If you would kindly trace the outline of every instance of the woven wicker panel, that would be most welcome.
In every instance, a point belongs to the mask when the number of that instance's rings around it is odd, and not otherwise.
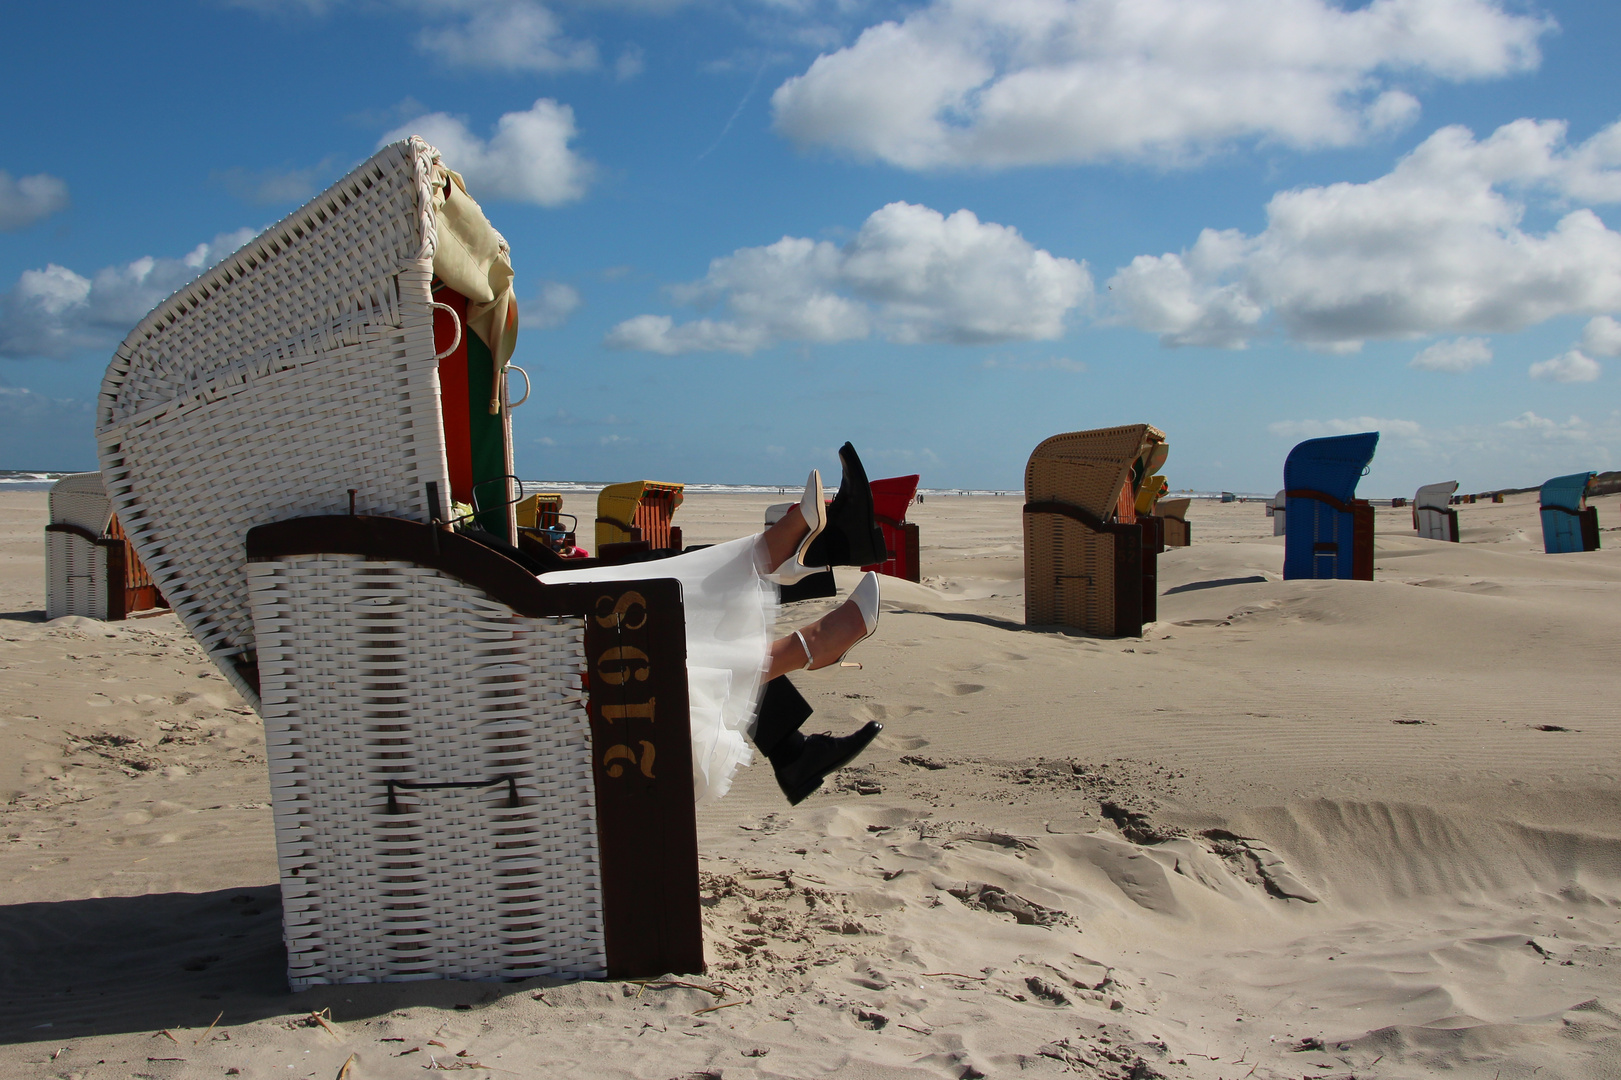
[[[1420,507],[1414,513],[1416,532],[1421,537],[1445,541],[1455,541],[1456,512],[1446,508]]]
[[[103,619],[107,617],[108,584],[107,549],[73,533],[46,532],[47,618],[52,619],[72,615]]]
[[[1102,636],[1112,636],[1116,633],[1115,562],[1116,535],[1094,532],[1081,523],[1056,514],[1025,514],[1024,519],[1026,578],[1026,623],[1033,625],[1064,625]]]
[[[139,558],[187,626],[250,703],[256,695],[232,662],[255,648],[243,577],[242,543],[249,527],[292,517],[346,511],[351,487],[362,510],[427,521],[426,483],[437,482],[448,493],[429,294],[434,236],[430,183],[435,151],[417,138],[388,146],[332,187],[166,301],[131,332],[107,369],[98,410],[98,446],[108,494]]]
[[[389,145],[326,191],[182,289],[143,320],[121,345],[103,383],[98,426],[126,420],[142,410],[193,394],[196,383],[267,347],[325,352],[319,340],[333,326],[360,313],[397,326],[401,297],[394,280],[402,265],[432,258],[433,231],[428,169],[434,152],[418,139]]]
[[[1066,625],[1104,636],[1116,634],[1115,536],[1093,532],[1080,522],[1053,514],[1025,515],[1026,622],[1037,625]],[[1031,455],[1026,470],[1026,502],[1056,501],[1080,508],[1107,522],[1130,502],[1127,487],[1133,464],[1155,443],[1163,441],[1163,434],[1148,424],[1141,424],[1060,434],[1044,440]]]
[[[190,630],[250,701],[254,698],[229,660],[255,647],[243,569],[245,536],[252,526],[301,516],[346,512],[351,487],[362,511],[426,521],[425,483],[436,480],[447,491],[428,308],[424,302],[405,327],[355,326],[346,345],[274,370],[249,373],[234,369],[188,398],[102,434],[102,464],[121,521],[154,580]]]
[[[1078,506],[1101,518],[1107,518],[1114,511],[1123,486],[1129,478],[1131,467],[1150,445],[1163,440],[1163,434],[1146,423],[1056,435],[1042,442],[1031,455],[1026,472],[1026,501],[1055,500]]]
[[[72,524],[100,536],[107,529],[111,512],[111,504],[104,490],[100,473],[73,474],[60,480],[53,486],[48,498],[50,521],[54,523]]]
[[[592,977],[605,971],[589,728],[579,676],[585,665],[582,619],[523,619],[471,587],[427,567],[326,554],[256,562],[248,567],[259,656],[291,984],[296,989],[321,983],[447,978]],[[398,791],[390,813],[387,782],[456,783],[513,776],[522,806],[510,807],[505,784],[478,790]]]

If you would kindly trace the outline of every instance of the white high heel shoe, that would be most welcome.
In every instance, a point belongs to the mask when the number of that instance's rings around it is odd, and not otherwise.
[[[865,632],[858,638],[836,659],[823,664],[817,664],[802,633],[796,629],[794,633],[807,657],[805,670],[818,670],[842,663],[854,648],[873,635],[878,627],[880,608],[880,594],[878,576],[875,572],[868,571],[852,592],[850,598],[863,618]]]
[[[801,560],[810,545],[826,527],[827,521],[824,492],[819,471],[812,469],[809,475],[803,496],[798,508],[810,530],[793,555],[767,578],[777,585],[791,585],[808,576],[829,569],[824,566],[805,566]]]

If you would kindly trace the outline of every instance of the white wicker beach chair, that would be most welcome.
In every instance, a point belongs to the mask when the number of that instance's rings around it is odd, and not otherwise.
[[[73,615],[118,622],[133,613],[164,606],[163,597],[129,544],[107,497],[99,471],[67,475],[54,484],[49,495],[49,522],[46,528],[47,619]]]
[[[1448,481],[1418,487],[1413,500],[1413,515],[1414,527],[1420,537],[1455,542],[1459,541],[1458,512],[1450,507],[1450,499],[1459,486],[1458,481]]]
[[[451,237],[506,248],[429,146],[415,138],[391,145],[161,305],[130,334],[107,369],[97,420],[102,476],[133,543],[188,628],[265,721],[291,985],[408,979],[659,974],[703,969],[680,588],[671,580],[542,587],[514,553],[443,528],[458,464],[482,452],[467,442],[468,383],[451,386],[449,357],[467,347],[479,298],[442,289]],[[483,452],[505,439],[511,473],[504,377],[484,374],[499,425]],[[480,525],[503,512],[500,498],[482,499]],[[475,427],[487,399],[471,394]],[[469,212],[488,234],[467,236]],[[443,201],[466,201],[449,219]]]

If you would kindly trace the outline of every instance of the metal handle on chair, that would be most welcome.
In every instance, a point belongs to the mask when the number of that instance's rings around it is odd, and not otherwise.
[[[505,784],[508,789],[508,808],[522,806],[517,793],[515,776],[508,774],[487,780],[456,782],[421,783],[390,779],[386,781],[388,795],[387,808],[389,814],[396,814],[400,812],[396,798],[396,789],[411,791],[456,789],[473,789],[490,788]]]
[[[509,403],[508,409],[514,409],[524,404],[530,395],[532,388],[532,383],[525,369],[517,365],[509,363],[506,370],[515,370],[524,376],[526,386],[525,393],[518,401]]]
[[[448,349],[441,353],[435,353],[435,361],[441,361],[455,352],[462,342],[462,327],[461,320],[453,306],[440,302],[430,300],[430,308],[444,309],[451,316],[455,331],[455,339]]]

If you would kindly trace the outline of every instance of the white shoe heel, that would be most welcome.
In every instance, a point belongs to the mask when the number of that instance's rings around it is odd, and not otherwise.
[[[853,602],[863,619],[865,632],[850,645],[837,659],[824,664],[815,664],[808,645],[802,633],[796,630],[795,635],[807,655],[806,670],[816,670],[841,664],[856,647],[874,634],[878,626],[880,609],[880,593],[878,575],[870,570],[863,577],[851,594],[849,602]]]
[[[827,522],[825,498],[819,470],[812,469],[809,475],[803,496],[798,509],[810,530],[793,555],[767,578],[777,585],[791,585],[808,576],[829,569],[824,566],[805,566],[801,560],[810,545],[826,527]]]

